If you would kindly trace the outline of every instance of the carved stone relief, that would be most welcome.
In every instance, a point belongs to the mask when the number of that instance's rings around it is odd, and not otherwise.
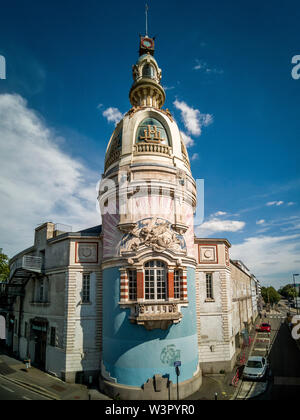
[[[200,263],[216,263],[218,262],[217,253],[217,247],[214,245],[210,246],[201,246],[200,249]]]
[[[171,223],[164,219],[156,217],[144,219],[136,223],[128,234],[125,234],[121,242],[120,249],[120,253],[129,252],[135,252],[144,246],[150,248],[154,251],[159,252],[166,250],[170,250],[181,253],[186,253],[186,245],[184,237],[176,232],[172,227]]]
[[[98,261],[98,244],[96,243],[87,243],[81,242],[83,243],[77,243],[76,246],[76,263],[97,263]]]

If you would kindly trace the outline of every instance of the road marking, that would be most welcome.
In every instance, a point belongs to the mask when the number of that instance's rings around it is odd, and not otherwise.
[[[260,338],[256,340],[257,345],[258,344],[261,343],[265,344],[266,343],[270,343],[270,339],[266,338]]]
[[[7,391],[9,391],[9,392],[13,393],[16,392],[7,387],[3,385],[0,385],[0,387]]]
[[[31,402],[32,399],[25,396],[21,397],[26,400],[30,400]]]

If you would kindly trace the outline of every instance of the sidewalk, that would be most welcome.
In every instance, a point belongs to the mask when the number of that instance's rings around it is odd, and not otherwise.
[[[5,379],[41,395],[52,400],[105,400],[109,398],[94,389],[89,390],[87,386],[76,384],[68,384],[36,368],[32,367],[27,370],[24,363],[0,351],[0,376],[5,377]]]

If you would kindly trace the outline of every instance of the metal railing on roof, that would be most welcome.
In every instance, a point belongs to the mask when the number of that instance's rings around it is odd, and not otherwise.
[[[10,278],[12,278],[16,271],[16,270],[21,269],[37,273],[41,273],[42,269],[43,262],[43,258],[41,257],[34,256],[30,255],[24,255],[12,263],[10,267]]]
[[[59,223],[57,223],[56,225],[55,223],[54,231],[58,231],[63,233],[72,232],[72,226]]]

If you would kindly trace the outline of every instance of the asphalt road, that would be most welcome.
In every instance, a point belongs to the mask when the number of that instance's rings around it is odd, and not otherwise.
[[[300,394],[300,351],[292,337],[291,332],[285,323],[283,325],[279,319],[270,319],[271,323],[272,329],[275,334],[275,339],[270,350],[269,360],[271,371],[271,376],[266,393],[255,399],[262,400],[292,400],[296,398],[298,399]]]
[[[48,400],[48,399],[34,392],[32,392],[24,388],[9,381],[4,378],[0,377],[0,400],[4,401],[15,400]]]

